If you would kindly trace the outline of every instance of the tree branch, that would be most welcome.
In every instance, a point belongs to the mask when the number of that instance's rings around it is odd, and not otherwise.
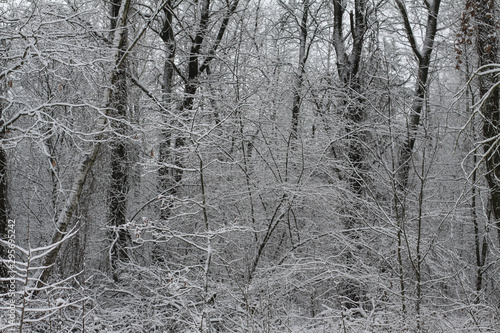
[[[407,37],[413,51],[413,52],[419,61],[421,61],[422,57],[422,55],[418,48],[409,20],[409,17],[405,6],[402,2],[401,0],[395,0],[404,22],[404,26]]]

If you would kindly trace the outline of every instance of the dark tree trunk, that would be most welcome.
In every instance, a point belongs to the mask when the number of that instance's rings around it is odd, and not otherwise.
[[[500,150],[495,139],[500,133],[500,108],[499,99],[500,95],[497,87],[489,93],[490,88],[498,81],[494,74],[479,75],[479,87],[481,98],[486,98],[481,110],[483,115],[483,131],[484,143],[483,147],[485,154],[484,158],[486,166],[486,178],[490,192],[490,197],[491,207],[498,235],[498,241],[500,245]],[[498,59],[498,42],[496,36],[495,0],[477,0],[476,4],[477,36],[477,51],[479,59],[479,66],[486,66],[497,63]]]
[[[126,129],[124,124],[119,122],[121,120],[125,121],[127,117],[128,95],[126,68],[126,62],[122,62],[117,70],[116,82],[113,86],[113,91],[110,115],[119,120],[112,125],[114,130],[120,135],[112,139],[110,156],[111,160],[111,182],[109,194],[109,222],[114,231],[112,235],[111,261],[111,265],[114,271],[118,261],[124,261],[128,260],[127,246],[130,244],[130,237],[127,230],[123,227],[126,223],[126,200],[128,189],[128,183],[127,179],[128,169],[128,148],[125,139],[122,135],[126,135]],[[113,33],[117,26],[117,20],[122,0],[113,0],[111,10],[111,29]],[[126,31],[125,36],[119,46],[119,54],[121,58],[124,54],[127,47]]]
[[[354,0],[354,13],[349,13],[350,30],[352,39],[352,49],[348,54],[344,33],[344,16],[346,8],[344,2],[340,0],[334,0],[334,26],[333,43],[337,57],[337,70],[341,87],[344,95],[343,104],[346,108],[346,123],[347,155],[350,166],[350,172],[348,179],[351,190],[356,198],[363,194],[365,179],[365,154],[363,150],[363,136],[360,130],[365,117],[364,100],[359,78],[359,71],[365,34],[367,30],[367,9],[366,0]],[[348,276],[345,282],[339,286],[338,292],[343,297],[342,306],[349,309],[360,307],[364,292],[361,283]],[[346,214],[350,215],[345,219],[345,227],[350,241],[356,244],[359,250],[359,237],[356,228],[359,224],[357,216],[360,207],[355,202]],[[356,266],[356,255],[351,251],[346,251],[346,266],[350,268]]]
[[[400,150],[397,172],[398,176],[398,189],[402,191],[406,190],[408,186],[409,174],[411,162],[411,157],[413,153],[426,95],[427,91],[429,68],[431,60],[431,56],[434,45],[434,41],[437,30],[437,18],[441,0],[434,0],[428,7],[428,15],[426,29],[426,33],[422,50],[419,50],[410,24],[408,14],[404,5],[400,0],[396,0],[399,9],[403,19],[407,36],[413,51],[414,55],[418,61],[417,78],[411,110],[410,118],[408,122],[407,136],[403,145]]]
[[[488,253],[488,241],[486,235],[482,236],[477,209],[477,199],[480,194],[476,186],[478,169],[476,168],[478,161],[478,152],[474,152],[473,157],[473,167],[474,169],[472,173],[471,204],[471,214],[474,232],[474,243],[476,262],[476,276],[475,289],[478,293],[474,301],[476,304],[480,302],[479,293],[483,288],[484,267]],[[475,105],[475,100],[473,91],[469,87],[466,91],[467,109],[470,113],[471,108],[470,105]],[[477,138],[476,129],[477,128],[473,117],[470,124],[471,130],[471,134],[473,142],[476,142]],[[467,60],[466,69],[467,77],[471,76],[469,63]]]
[[[171,146],[172,132],[168,125],[171,121],[168,112],[163,111],[163,122],[164,126],[161,130],[160,136],[159,153],[159,157],[160,167],[158,171],[160,193],[164,196],[175,196],[180,182],[182,178],[182,170],[168,167],[166,164],[170,163],[173,155]],[[162,99],[163,106],[167,111],[173,107],[172,98],[172,92],[175,66],[174,62],[175,58],[176,45],[173,28],[173,15],[171,1],[168,1],[164,9],[165,19],[160,34],[165,46],[165,59],[163,76]],[[170,216],[171,204],[171,200],[167,200],[167,207],[160,207],[160,218],[164,220]]]
[[[343,31],[345,8],[341,0],[334,0],[334,34],[333,39],[337,57],[337,69],[341,85],[344,91],[345,97],[344,103],[347,107],[347,112],[346,117],[347,123],[346,130],[348,143],[347,154],[352,171],[348,179],[354,194],[358,195],[362,194],[364,179],[363,173],[364,155],[362,147],[363,136],[360,132],[360,126],[365,117],[365,111],[363,107],[363,98],[358,75],[360,65],[364,39],[367,28],[367,9],[365,0],[355,0],[354,14],[350,12],[350,21],[353,44],[352,49],[350,54],[347,53]]]
[[[298,66],[295,79],[295,86],[293,92],[292,112],[291,135],[292,147],[294,146],[294,142],[298,137],[298,129],[300,112],[302,88],[304,79],[306,61],[308,56],[307,48],[308,22],[309,0],[303,0],[302,17],[299,29],[300,33],[299,40],[299,57]]]

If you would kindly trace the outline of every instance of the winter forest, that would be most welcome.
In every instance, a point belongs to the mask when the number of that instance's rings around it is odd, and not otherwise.
[[[491,0],[4,0],[0,1],[0,292],[0,332],[291,332],[298,333],[419,332],[500,332],[500,3]]]

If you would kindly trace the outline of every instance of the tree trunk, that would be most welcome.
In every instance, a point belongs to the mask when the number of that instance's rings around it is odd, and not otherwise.
[[[422,50],[419,50],[409,21],[409,17],[405,6],[401,0],[395,0],[404,21],[405,30],[413,52],[418,61],[417,80],[415,86],[414,95],[411,110],[410,118],[408,121],[407,136],[403,145],[400,150],[397,172],[398,178],[398,190],[405,191],[408,185],[411,157],[412,156],[417,136],[422,112],[427,91],[429,69],[434,42],[437,29],[437,18],[441,0],[434,0],[429,5],[426,1],[428,12],[425,37]]]
[[[483,116],[483,131],[484,143],[483,147],[485,154],[484,158],[486,166],[486,178],[490,192],[490,199],[494,220],[498,235],[498,241],[500,245],[500,150],[497,145],[496,139],[500,133],[500,108],[499,99],[500,95],[497,87],[490,93],[490,89],[496,82],[495,74],[479,75],[479,84],[480,96],[485,99],[481,109]],[[476,46],[479,59],[479,67],[486,66],[497,63],[498,59],[498,42],[496,36],[495,2],[492,0],[477,0],[477,12],[476,16],[477,24],[477,42]]]
[[[479,190],[476,184],[478,171],[476,167],[478,162],[478,152],[474,150],[473,157],[473,167],[474,169],[472,173],[471,204],[471,214],[474,232],[474,243],[476,263],[476,274],[475,289],[477,293],[476,297],[474,301],[476,304],[480,302],[479,294],[483,287],[484,267],[488,253],[488,241],[486,236],[482,236],[482,232],[481,232],[477,210],[477,200],[480,196]],[[475,98],[474,93],[470,87],[466,91],[466,98],[467,104],[466,109],[468,113],[472,110],[470,104],[475,105]],[[472,116],[470,125],[472,141],[476,143],[477,137],[475,120]],[[466,65],[466,77],[471,77],[469,62],[467,60]]]
[[[126,223],[126,200],[128,189],[128,183],[127,179],[128,173],[128,158],[127,154],[128,148],[125,140],[126,132],[124,124],[117,121],[113,126],[120,136],[112,139],[111,146],[111,181],[109,193],[109,224],[114,230],[111,236],[112,240],[111,251],[111,265],[114,272],[116,269],[117,262],[128,260],[128,254],[126,249],[130,242],[130,237],[127,230],[123,227]],[[126,68],[126,62],[122,61],[116,71],[116,81],[113,86],[113,91],[110,114],[113,118],[120,120],[125,121],[127,117],[128,94]],[[110,25],[113,32],[117,27],[117,21],[121,4],[126,0],[113,0],[111,8],[111,20]],[[123,57],[127,48],[127,30],[123,30],[123,37],[118,47],[119,56]]]
[[[95,162],[101,147],[102,143],[99,139],[94,144],[90,152],[84,156],[79,166],[75,175],[69,196],[56,222],[56,229],[51,242],[52,247],[45,258],[42,268],[37,272],[36,288],[42,288],[46,284],[62,244],[63,239],[79,202],[86,180],[88,174]],[[118,78],[119,66],[124,61],[120,47],[126,38],[125,27],[128,15],[131,0],[124,0],[120,8],[120,13],[118,16],[117,28],[114,32],[113,45],[114,54],[113,55],[113,67],[109,76],[110,87],[113,87]],[[113,88],[106,88],[101,105],[104,115],[107,116],[112,102]],[[98,119],[99,130],[103,130],[107,123],[106,118],[102,117]]]
[[[419,49],[411,26],[408,13],[404,4],[401,0],[395,0],[403,20],[405,31],[413,53],[418,62],[417,76],[407,128],[407,135],[403,144],[399,151],[399,157],[396,170],[396,183],[394,204],[396,205],[398,232],[398,250],[399,274],[402,302],[403,316],[406,310],[405,300],[405,286],[401,256],[402,234],[405,235],[404,227],[406,218],[406,200],[399,197],[400,193],[404,193],[408,190],[411,162],[428,88],[428,75],[437,27],[437,19],[441,0],[435,0],[431,2],[425,1],[427,9],[427,19],[425,37],[423,43],[422,50]],[[422,321],[420,316],[421,312],[422,292],[422,264],[423,258],[421,249],[422,235],[422,212],[424,203],[423,198],[425,186],[425,150],[424,152],[421,166],[420,185],[418,199],[417,233],[415,261],[412,265],[416,279],[416,296],[415,305],[417,316],[417,331],[421,331]],[[413,257],[410,252],[410,259]]]
[[[343,17],[345,12],[345,8],[341,0],[334,0],[334,45],[337,56],[337,69],[341,85],[344,91],[345,97],[344,105],[347,105],[347,124],[346,129],[348,144],[348,157],[352,170],[348,180],[355,195],[361,195],[363,188],[363,170],[364,158],[362,148],[362,136],[359,130],[362,123],[365,117],[365,112],[363,106],[363,99],[358,75],[361,59],[364,38],[367,28],[366,18],[367,10],[365,0],[355,0],[354,14],[350,13],[350,20],[353,43],[352,49],[349,55],[345,45],[345,38],[343,34]]]
[[[364,165],[363,138],[360,129],[365,117],[361,87],[358,74],[359,70],[365,34],[367,30],[367,16],[366,0],[354,0],[354,14],[349,12],[350,20],[350,29],[352,37],[352,49],[348,55],[343,29],[344,25],[343,17],[346,9],[343,0],[334,0],[334,26],[333,43],[337,57],[337,70],[344,97],[343,104],[347,110],[346,119],[347,123],[345,128],[347,141],[347,157],[351,168],[348,180],[352,193],[357,197],[362,195],[364,186]],[[363,290],[360,282],[348,277],[343,286],[339,287],[339,292],[344,299],[342,305],[346,308],[355,308],[361,306]],[[350,215],[345,219],[345,226],[350,242],[358,243],[359,236],[355,230],[358,224],[355,215],[359,209],[359,205],[355,204],[346,215]],[[346,251],[346,264],[348,268],[356,266],[355,255],[350,251]]]
[[[299,56],[298,67],[296,72],[295,83],[293,94],[292,111],[291,134],[290,140],[292,141],[292,148],[294,145],[294,141],[298,139],[298,129],[301,101],[301,91],[302,89],[305,71],[305,67],[308,55],[307,48],[307,38],[308,28],[307,26],[309,6],[309,0],[303,0],[302,17],[299,29],[300,30],[299,43]]]
[[[160,193],[164,196],[175,196],[182,177],[181,170],[171,168],[165,165],[171,163],[172,153],[171,148],[172,130],[167,126],[171,121],[168,112],[164,111],[162,119],[164,126],[161,130],[160,136],[159,153],[159,157],[160,167],[158,171]],[[165,20],[160,33],[160,36],[164,43],[166,49],[165,54],[165,59],[163,75],[162,100],[163,107],[167,110],[173,108],[172,97],[172,91],[174,75],[174,65],[176,45],[173,28],[173,15],[171,1],[168,1],[164,9],[165,16]],[[170,216],[171,204],[167,203],[168,207],[160,207],[160,217],[164,220]]]

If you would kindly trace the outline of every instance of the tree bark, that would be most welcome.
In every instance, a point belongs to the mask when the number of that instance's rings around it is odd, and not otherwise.
[[[478,171],[476,167],[478,162],[478,152],[474,150],[473,157],[473,165],[471,195],[471,214],[474,232],[474,243],[476,263],[476,276],[475,289],[478,294],[474,300],[475,304],[479,303],[479,292],[483,289],[484,265],[485,265],[488,253],[488,241],[486,235],[482,236],[477,209],[477,200],[480,196],[479,190],[476,184]],[[466,91],[466,100],[467,102],[466,109],[469,113],[471,110],[471,104],[475,106],[475,97],[471,87],[468,87]],[[472,141],[476,143],[477,137],[475,120],[472,116],[470,125]],[[466,78],[471,76],[469,61],[466,61]]]
[[[127,230],[123,227],[126,223],[126,200],[128,189],[128,158],[127,154],[128,148],[125,140],[126,132],[125,125],[119,121],[126,121],[127,115],[128,97],[128,93],[126,69],[126,61],[122,61],[116,71],[116,81],[113,86],[113,90],[110,114],[113,118],[119,120],[114,125],[115,130],[120,136],[112,139],[111,144],[111,181],[109,193],[109,224],[114,230],[111,235],[112,242],[111,247],[111,266],[115,272],[117,262],[128,260],[128,254],[126,249],[130,242],[130,237]],[[111,7],[111,19],[110,26],[112,32],[118,28],[117,23],[120,7],[125,0],[113,0]],[[127,49],[127,29],[125,28],[123,32],[123,37],[118,47],[119,57],[123,57]]]
[[[500,245],[500,150],[497,145],[496,139],[500,133],[500,107],[499,100],[500,94],[498,88],[489,91],[496,82],[495,74],[483,74],[479,76],[479,84],[480,96],[485,99],[481,109],[483,120],[484,154],[484,159],[486,167],[486,178],[490,192],[490,202],[498,237],[498,241]],[[477,39],[476,46],[479,59],[479,66],[482,67],[498,63],[498,42],[496,36],[496,27],[495,2],[492,0],[476,0]]]
[[[347,117],[346,136],[349,144],[347,156],[352,167],[352,172],[349,178],[349,182],[353,191],[356,195],[362,194],[364,181],[363,173],[364,155],[362,149],[362,136],[359,130],[361,124],[365,117],[362,93],[358,75],[360,64],[365,34],[367,30],[367,11],[366,0],[355,0],[354,14],[350,13],[350,21],[353,44],[350,54],[347,53],[343,31],[345,8],[341,0],[334,0],[334,31],[333,42],[337,56],[337,69],[340,81],[345,94],[345,99],[344,103],[347,107]]]
[[[347,123],[345,128],[347,141],[347,155],[351,170],[348,180],[352,193],[357,197],[363,195],[364,181],[364,167],[363,136],[360,129],[365,117],[365,111],[363,105],[363,97],[359,77],[359,71],[365,34],[367,30],[367,5],[366,0],[354,0],[354,13],[349,13],[350,30],[352,39],[352,50],[348,53],[343,31],[344,25],[343,18],[346,10],[344,1],[334,0],[334,24],[333,43],[337,57],[337,70],[341,87],[344,95],[343,104],[347,109],[346,117]],[[348,309],[360,307],[364,292],[360,282],[348,276],[343,285],[339,287],[339,292],[343,298],[342,306]],[[360,207],[355,202],[349,210],[348,216],[345,220],[345,226],[350,242],[357,243],[360,239],[355,229],[358,223],[355,215]],[[350,268],[356,266],[356,255],[351,251],[347,251],[345,265]]]
[[[299,56],[298,65],[295,78],[295,85],[293,93],[292,112],[291,134],[292,148],[293,146],[293,141],[298,140],[298,128],[301,103],[301,94],[305,71],[305,67],[308,55],[307,48],[308,22],[309,0],[303,0],[302,17],[299,29],[300,33],[299,38]]]
[[[173,10],[171,1],[168,1],[164,9],[165,19],[159,36],[163,40],[165,48],[165,58],[163,74],[162,100],[163,108],[168,111],[173,106],[172,98],[175,64],[174,64],[176,48],[176,43],[173,28]],[[160,134],[159,157],[160,167],[158,171],[160,193],[164,196],[175,196],[180,182],[182,178],[182,174],[181,170],[168,167],[167,164],[171,163],[172,154],[171,149],[171,144],[172,136],[171,129],[167,127],[170,121],[168,112],[163,112],[163,122],[164,126],[161,130]],[[171,205],[169,202],[167,207],[160,207],[160,217],[164,220],[170,216]]]

